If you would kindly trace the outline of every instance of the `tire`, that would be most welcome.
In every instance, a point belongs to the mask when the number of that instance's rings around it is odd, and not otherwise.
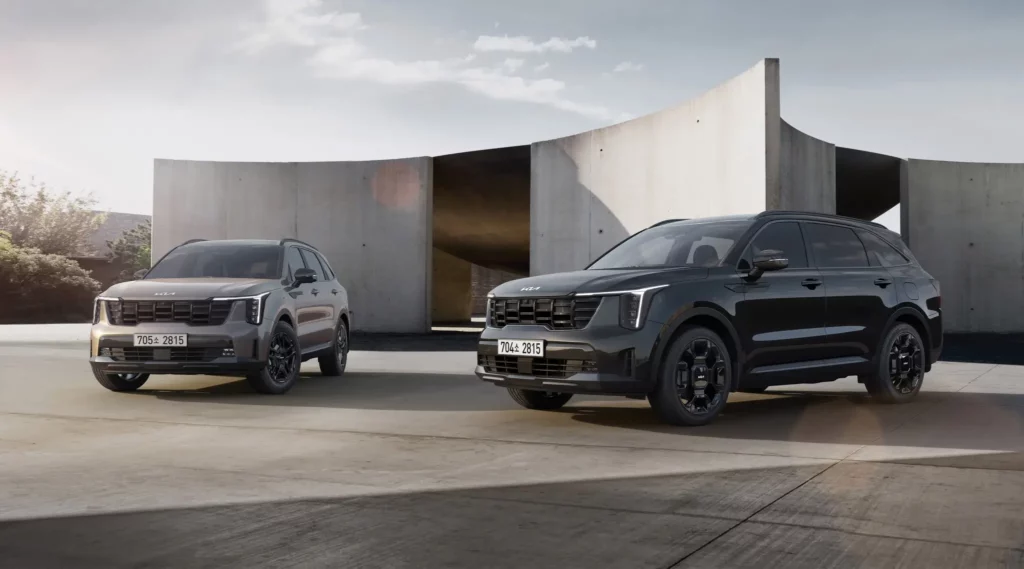
[[[246,379],[252,389],[260,393],[269,394],[283,394],[290,390],[298,380],[301,364],[301,355],[298,338],[293,328],[287,323],[282,321],[277,323],[271,335],[270,346],[265,367],[259,371],[247,374]]]
[[[879,347],[874,370],[861,378],[869,394],[878,401],[890,404],[902,404],[911,402],[920,390],[924,380],[926,351],[924,343],[919,333],[912,325],[897,322],[885,335]]]
[[[659,369],[657,385],[648,397],[650,405],[662,420],[675,426],[699,426],[708,424],[720,414],[727,402],[733,373],[732,357],[724,341],[712,330],[696,326],[686,328],[671,344]],[[703,369],[705,387],[701,389],[696,385],[698,367]]]
[[[149,378],[149,374],[109,374],[93,369],[94,376],[100,384],[109,390],[116,392],[131,392],[136,390],[146,383]]]
[[[347,366],[347,358],[349,350],[349,334],[347,326],[344,320],[339,319],[331,349],[331,354],[317,357],[322,376],[342,376]]]
[[[540,410],[551,411],[560,409],[572,398],[573,394],[569,393],[559,393],[530,390],[509,387],[508,391],[512,399],[525,408],[533,410]]]

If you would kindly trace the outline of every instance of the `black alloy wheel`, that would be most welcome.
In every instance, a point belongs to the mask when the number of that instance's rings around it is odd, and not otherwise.
[[[109,390],[117,392],[128,392],[138,390],[148,379],[150,374],[142,373],[122,373],[108,374],[100,372],[94,369],[94,376],[100,384]]]
[[[276,384],[285,384],[290,380],[295,371],[297,365],[296,348],[294,338],[282,330],[277,330],[273,334],[268,355],[267,370],[269,378]]]
[[[345,321],[342,318],[337,325],[334,339],[331,351],[318,357],[318,361],[322,375],[327,376],[340,376],[344,373],[347,366],[347,359],[349,351],[349,332]]]
[[[697,426],[709,423],[723,410],[728,399],[731,384],[732,366],[730,355],[723,340],[711,330],[701,327],[693,327],[686,330],[674,340],[663,361],[657,387],[649,396],[650,403],[663,420],[675,425]]]
[[[873,372],[859,378],[870,394],[879,401],[887,403],[906,403],[912,400],[920,390],[924,380],[926,364],[926,350],[920,334],[914,327],[906,323],[899,322],[890,328],[880,344],[880,348]]]
[[[268,347],[266,362],[262,369],[248,374],[246,378],[251,387],[258,392],[268,394],[282,394],[290,390],[298,380],[299,376],[301,361],[298,338],[293,328],[286,321],[279,321],[271,334]]]

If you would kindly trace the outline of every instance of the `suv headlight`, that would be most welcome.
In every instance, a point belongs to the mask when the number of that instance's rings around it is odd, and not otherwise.
[[[94,299],[94,306],[92,322],[94,324],[98,324],[100,320],[100,311],[106,309],[108,304],[112,302],[119,302],[120,299],[100,296]],[[116,324],[116,322],[109,322],[112,324]],[[108,314],[108,320],[109,318],[109,312]]]
[[[266,301],[270,294],[270,291],[259,295],[243,297],[224,297],[211,299],[216,302],[223,301],[241,301],[245,303],[245,318],[247,323],[258,325],[262,323],[265,309]]]
[[[620,326],[630,330],[638,330],[644,326],[653,296],[669,285],[660,285],[658,286],[621,292],[619,298],[620,313],[619,318]]]

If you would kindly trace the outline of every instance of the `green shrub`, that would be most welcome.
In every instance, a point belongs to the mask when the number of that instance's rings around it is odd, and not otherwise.
[[[37,249],[23,248],[13,245],[8,234],[0,231],[0,324],[19,323],[45,323],[86,322],[91,320],[93,301],[101,285],[74,261],[59,255],[42,253]]]

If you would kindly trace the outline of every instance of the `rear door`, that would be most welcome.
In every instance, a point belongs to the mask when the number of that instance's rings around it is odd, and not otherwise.
[[[770,384],[797,373],[792,364],[820,359],[826,343],[825,314],[826,310],[825,291],[819,271],[810,266],[799,223],[795,221],[773,221],[760,228],[744,251],[737,268],[742,274],[751,268],[753,256],[758,252],[771,249],[783,251],[789,261],[789,268],[765,273],[755,281],[745,281],[740,287],[743,291],[743,299],[736,305],[736,325],[747,354],[747,368],[751,373],[752,383]]]
[[[332,291],[332,285],[335,289],[337,285],[332,283],[317,256],[312,250],[305,248],[299,248],[306,265],[317,274],[317,281],[309,285],[311,297],[309,305],[310,309],[308,316],[309,333],[310,343],[303,345],[303,350],[317,350],[325,347],[331,343],[333,339],[336,319]]]
[[[867,252],[855,229],[845,225],[816,222],[804,222],[803,227],[811,252],[813,261],[820,271],[824,280],[827,301],[826,320],[829,358],[850,358],[850,365],[856,364],[858,359],[870,360],[879,342],[888,318],[898,301],[894,280],[885,267],[870,262]]]

